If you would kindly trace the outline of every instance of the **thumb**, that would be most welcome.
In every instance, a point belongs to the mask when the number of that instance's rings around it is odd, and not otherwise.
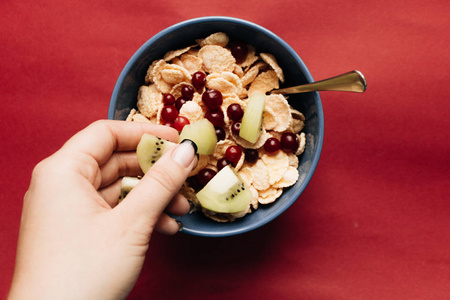
[[[196,154],[197,148],[196,144],[189,140],[185,140],[164,154],[150,169],[144,176],[139,183],[116,208],[119,214],[124,218],[125,224],[130,225],[134,223],[145,226],[144,230],[153,229],[164,210],[169,203],[178,192],[197,162]]]

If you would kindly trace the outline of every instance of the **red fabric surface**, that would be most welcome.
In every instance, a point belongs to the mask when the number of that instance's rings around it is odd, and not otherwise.
[[[306,190],[292,207],[272,223],[245,235],[215,239],[180,234],[169,238],[155,233],[142,274],[129,299],[236,299],[438,299],[450,299],[450,140],[449,61],[450,6],[448,0],[414,1],[299,1],[295,0],[277,1],[151,1],[46,1],[0,0],[0,67],[1,127],[0,178],[3,185],[0,204],[0,297],[6,296],[13,271],[22,200],[35,164],[58,149],[64,141],[94,120],[106,118],[110,96],[117,77],[132,54],[151,36],[168,26],[190,18],[209,15],[222,15],[243,18],[261,25],[279,35],[299,53],[316,80],[355,69],[365,73],[369,87],[365,94],[321,92],[325,117],[325,135],[323,152],[315,174]]]

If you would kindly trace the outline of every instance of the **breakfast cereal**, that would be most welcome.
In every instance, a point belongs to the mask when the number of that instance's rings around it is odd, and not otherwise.
[[[138,91],[137,109],[132,109],[126,121],[149,122],[174,126],[174,124],[165,121],[162,116],[165,95],[170,94],[182,104],[169,104],[177,106],[178,116],[185,117],[190,123],[204,118],[209,109],[201,99],[206,90],[215,90],[220,92],[223,100],[220,110],[223,114],[222,125],[223,135],[216,145],[215,152],[211,155],[199,155],[198,166],[189,174],[191,180],[206,167],[218,172],[219,162],[225,158],[227,149],[231,146],[242,148],[242,153],[239,159],[232,163],[234,168],[249,187],[252,195],[252,199],[247,209],[236,213],[218,213],[202,208],[196,197],[195,186],[190,186],[189,178],[179,192],[196,205],[196,211],[202,211],[205,216],[217,222],[231,222],[252,212],[262,205],[267,205],[277,200],[284,189],[295,184],[299,177],[298,167],[299,163],[298,155],[302,154],[305,149],[306,139],[303,131],[305,118],[301,112],[292,108],[283,95],[277,94],[267,95],[262,130],[256,142],[251,143],[240,137],[232,127],[237,120],[226,110],[232,104],[240,106],[245,111],[249,96],[256,92],[266,93],[278,88],[285,80],[283,72],[274,55],[267,53],[258,53],[252,45],[247,45],[245,56],[241,59],[235,58],[231,48],[229,36],[221,31],[195,41],[197,44],[167,52],[163,58],[151,62],[144,79],[145,83]],[[268,152],[265,146],[269,139],[282,140],[286,133],[296,140],[294,149],[286,150],[286,148]],[[204,86],[197,86],[193,79],[198,72],[203,73],[205,80]],[[247,156],[245,149],[253,149],[254,160]],[[187,89],[192,92],[187,100],[183,92]]]

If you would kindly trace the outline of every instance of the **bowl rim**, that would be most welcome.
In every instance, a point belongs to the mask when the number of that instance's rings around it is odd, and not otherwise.
[[[292,55],[304,71],[305,78],[309,82],[314,82],[313,77],[303,61],[290,45],[273,32],[253,22],[233,17],[223,16],[206,16],[185,20],[170,26],[158,32],[144,43],[130,58],[122,70],[117,80],[113,90],[108,111],[108,119],[114,119],[115,112],[118,96],[125,78],[137,61],[150,45],[164,36],[185,26],[202,23],[213,22],[236,24],[254,28],[273,39]],[[312,159],[309,171],[296,191],[291,200],[284,203],[278,210],[271,213],[247,226],[216,232],[207,231],[199,229],[183,228],[182,232],[198,236],[209,237],[223,237],[241,234],[252,231],[269,223],[286,211],[289,207],[294,204],[306,188],[315,172],[321,155],[323,145],[324,133],[324,120],[323,109],[320,96],[318,92],[313,92],[317,109],[317,115],[319,127],[317,137],[318,137],[316,150]]]

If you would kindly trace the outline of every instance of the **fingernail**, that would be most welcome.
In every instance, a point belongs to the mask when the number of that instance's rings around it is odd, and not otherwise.
[[[181,222],[177,221],[178,227],[178,232],[181,232],[183,229],[183,224]]]
[[[186,139],[181,142],[173,152],[172,155],[172,159],[178,163],[180,165],[186,168],[191,164],[193,159],[196,154],[197,148],[197,146],[193,141]]]
[[[190,205],[190,209],[188,213],[188,214],[192,214],[195,210],[195,208],[196,208],[194,203],[193,202],[188,200],[188,202]]]
[[[191,144],[195,151],[195,154],[198,155],[197,153],[198,149],[198,147],[195,142],[189,139],[184,139],[180,142],[183,143],[191,143]]]

